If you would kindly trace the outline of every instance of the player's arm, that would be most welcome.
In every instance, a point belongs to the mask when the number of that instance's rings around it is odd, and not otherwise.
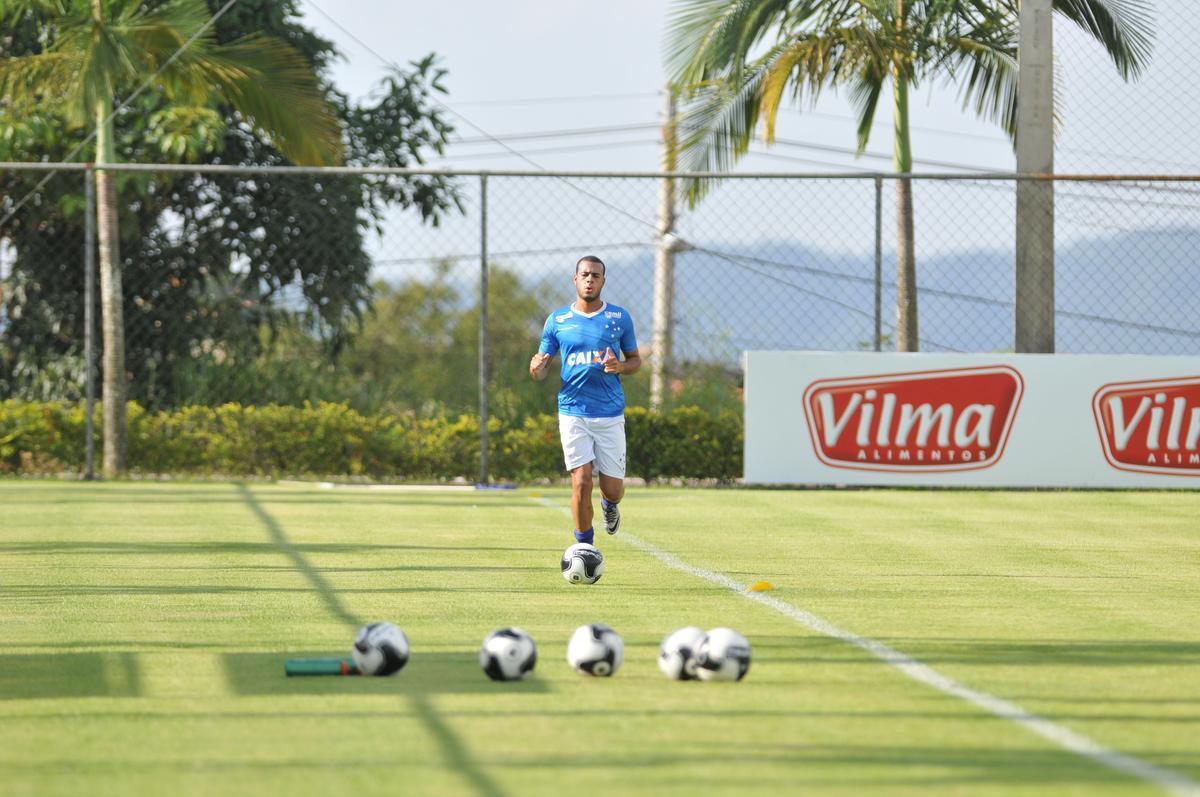
[[[546,378],[548,371],[548,367],[553,357],[553,355],[539,351],[533,355],[530,362],[529,371],[532,378],[536,381],[540,381]]]
[[[547,318],[544,325],[539,345],[538,351],[532,356],[529,367],[530,376],[536,381],[540,381],[546,378],[549,364],[559,349],[559,343],[557,337],[557,331],[553,312]]]
[[[641,368],[641,359],[638,349],[634,348],[633,350],[624,352],[625,359],[623,361],[617,358],[610,348],[604,361],[604,369],[606,373],[630,375],[634,373]]]

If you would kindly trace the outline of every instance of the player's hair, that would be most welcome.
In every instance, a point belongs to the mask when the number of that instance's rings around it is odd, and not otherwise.
[[[578,273],[578,269],[580,264],[584,262],[598,264],[602,269],[602,275],[606,275],[606,267],[603,261],[598,257],[594,255],[585,255],[578,260],[575,266],[575,272]]]

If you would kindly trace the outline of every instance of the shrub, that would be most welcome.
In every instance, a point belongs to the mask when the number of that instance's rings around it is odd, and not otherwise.
[[[477,419],[467,415],[425,418],[411,413],[364,415],[343,404],[241,406],[237,404],[187,407],[171,411],[150,412],[131,402],[127,409],[131,473],[206,476],[345,476],[384,480],[423,480],[476,479],[479,468]],[[730,481],[742,471],[742,421],[736,413],[709,414],[693,406],[658,414],[637,407],[627,410],[628,475],[650,480],[679,477]],[[45,473],[83,470],[85,458],[85,415],[82,405],[10,401],[0,402],[0,473]],[[494,478],[522,481],[565,476],[555,415],[535,415],[507,425],[494,417],[489,423],[489,471]],[[99,450],[101,413],[96,409],[96,445]]]

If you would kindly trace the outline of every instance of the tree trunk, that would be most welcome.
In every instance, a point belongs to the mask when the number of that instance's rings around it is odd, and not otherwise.
[[[897,242],[896,351],[914,352],[919,350],[918,329],[918,301],[916,277],[912,180],[899,178],[896,187],[897,213]],[[912,172],[912,161],[908,106],[908,84],[898,68],[893,68],[894,122],[894,170],[898,173],[907,174]]]
[[[673,243],[673,231],[675,220],[675,193],[674,178],[667,177],[660,180],[657,225],[653,310],[652,344],[651,351],[650,406],[655,411],[662,411],[666,404],[667,387],[666,382],[672,354],[673,330],[673,306],[675,255]],[[662,167],[664,171],[674,171],[676,166],[676,98],[672,86],[667,86],[664,102],[664,121],[662,131],[663,150]]]
[[[127,471],[126,399],[126,378],[123,309],[123,296],[118,238],[118,201],[114,173],[98,169],[96,173],[97,199],[97,227],[99,250],[103,350],[103,379],[102,390],[103,412],[103,474],[109,478],[119,477]],[[111,122],[106,122],[109,111],[108,102],[98,102],[94,110],[97,127],[97,163],[102,164],[115,162]]]

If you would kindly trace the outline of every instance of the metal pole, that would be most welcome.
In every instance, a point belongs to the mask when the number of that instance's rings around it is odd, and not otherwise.
[[[1055,351],[1054,240],[1054,182],[1050,180],[1021,180],[1016,185],[1014,332],[1014,351],[1050,353]],[[1019,11],[1018,67],[1021,77],[1017,100],[1016,158],[1018,173],[1025,175],[1054,173],[1053,116],[1053,0],[1022,0]]]
[[[479,484],[488,484],[488,373],[487,364],[488,344],[487,340],[488,308],[487,201],[487,173],[480,174],[480,203],[481,215],[480,238],[480,291],[479,306],[480,310],[479,343],[479,410],[480,456]]]
[[[674,178],[662,177],[659,184],[659,196],[655,269],[650,392],[651,409],[661,412],[664,402],[665,377],[672,354],[672,331],[674,264],[675,249],[673,231],[675,217],[674,198]],[[663,109],[664,119],[662,131],[663,154],[662,163],[664,171],[672,171],[675,166],[675,95],[668,85]]]
[[[882,206],[882,194],[883,186],[881,177],[877,176],[874,178],[875,190],[875,217],[874,302],[874,350],[879,353],[882,349]]]
[[[85,417],[85,480],[95,479],[94,462],[95,449],[94,436],[95,374],[94,361],[94,336],[96,223],[94,172],[90,168],[84,172],[85,186],[85,199],[84,306],[84,344],[86,408]]]

